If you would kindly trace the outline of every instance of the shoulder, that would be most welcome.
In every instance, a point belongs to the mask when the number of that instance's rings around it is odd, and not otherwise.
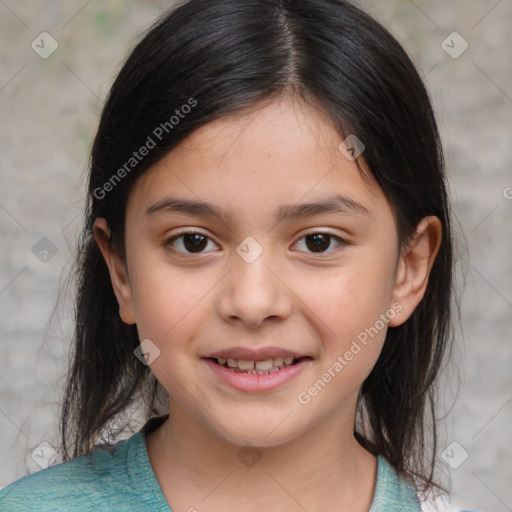
[[[399,511],[406,512],[420,512],[421,508],[416,491],[412,483],[408,482],[397,474],[387,460],[383,456],[378,456],[377,478],[374,496],[370,512],[395,512]]]
[[[77,458],[48,468],[21,478],[0,491],[0,510],[7,512],[24,511],[51,512],[67,511],[112,510],[104,505],[108,503],[115,503],[118,496],[128,499],[132,490],[128,459],[129,448],[138,441],[137,434],[130,438],[119,442],[111,449],[95,448],[90,455],[84,455]]]

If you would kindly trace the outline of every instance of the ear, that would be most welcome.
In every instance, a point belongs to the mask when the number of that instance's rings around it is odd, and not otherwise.
[[[111,233],[105,218],[97,218],[94,223],[93,228],[94,237],[108,267],[112,285],[120,308],[120,315],[123,321],[128,324],[135,324],[135,319],[131,288],[128,275],[127,270],[121,257],[113,249],[111,241]]]
[[[440,220],[434,216],[429,216],[422,219],[417,226],[411,239],[403,249],[399,260],[393,295],[393,303],[398,303],[403,307],[388,324],[392,327],[400,325],[409,318],[423,297],[428,283],[429,275],[440,246],[442,235],[442,226]]]

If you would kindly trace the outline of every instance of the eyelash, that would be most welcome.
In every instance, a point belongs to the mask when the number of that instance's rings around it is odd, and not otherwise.
[[[181,255],[196,255],[205,254],[205,252],[183,252],[176,249],[173,244],[176,240],[183,239],[184,236],[189,235],[199,235],[204,238],[208,240],[213,242],[208,236],[198,231],[186,231],[172,237],[164,243],[167,247],[168,245],[172,251]],[[333,239],[337,241],[338,245],[335,249],[321,252],[305,251],[311,254],[329,254],[337,250],[341,246],[347,245],[347,242],[340,237],[327,232],[318,231],[304,235],[296,242],[296,244],[308,237],[311,237],[315,235],[322,235],[326,237],[331,241]],[[331,245],[329,242],[329,249]]]

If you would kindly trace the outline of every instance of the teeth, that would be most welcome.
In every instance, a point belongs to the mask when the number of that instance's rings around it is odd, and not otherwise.
[[[226,366],[234,371],[243,370],[243,373],[256,374],[265,374],[277,372],[285,366],[290,366],[294,360],[293,355],[288,357],[278,357],[261,361],[238,360],[231,358],[217,358],[217,362],[221,365]]]
[[[238,367],[241,369],[246,370],[250,370],[254,369],[255,363],[254,361],[240,360],[238,360]],[[258,366],[259,363],[256,363],[256,364],[257,369],[261,369]]]
[[[271,369],[274,365],[273,360],[271,359],[268,360],[255,362],[257,363],[255,365],[257,370],[267,370]],[[239,367],[242,368],[242,366]]]

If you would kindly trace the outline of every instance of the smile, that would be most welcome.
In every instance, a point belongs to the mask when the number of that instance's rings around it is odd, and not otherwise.
[[[230,358],[214,357],[205,358],[204,360],[216,378],[226,385],[237,390],[251,393],[268,392],[274,390],[297,377],[314,360],[310,357],[295,358],[292,356],[279,357],[257,361]]]
[[[218,364],[235,372],[240,373],[264,375],[266,374],[278,372],[285,367],[295,364],[299,361],[292,356],[286,357],[278,357],[260,361],[254,361],[230,358],[211,358]]]

